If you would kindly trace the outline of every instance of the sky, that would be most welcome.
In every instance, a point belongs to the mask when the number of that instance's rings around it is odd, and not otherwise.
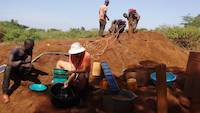
[[[53,28],[64,30],[68,30],[70,28],[75,28],[83,26],[87,29],[98,28],[99,24],[98,19],[98,14],[99,8],[104,2],[104,0],[0,0],[0,21],[15,19],[20,23],[34,28],[40,28],[44,29]],[[141,17],[138,27],[152,29],[157,27],[161,25],[179,25],[182,21],[182,17],[189,14],[192,16],[197,16],[200,12],[200,0],[110,0],[110,5],[109,5],[107,14],[111,21],[108,22],[107,29],[110,25],[112,20],[117,19],[123,19],[123,13],[128,11],[129,8],[135,8],[139,13]]]

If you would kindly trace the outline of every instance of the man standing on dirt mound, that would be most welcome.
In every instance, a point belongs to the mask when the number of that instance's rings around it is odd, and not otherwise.
[[[91,66],[91,57],[89,53],[86,50],[79,42],[76,42],[72,44],[70,50],[68,51],[69,55],[69,62],[64,61],[60,60],[57,63],[56,68],[61,69],[69,70],[68,71],[68,79],[64,84],[65,89],[67,86],[72,85],[77,88],[80,92],[84,91],[87,87],[86,87],[88,84],[89,75]]]
[[[109,4],[109,0],[105,0],[105,3],[104,4],[100,6],[99,13],[99,22],[100,26],[99,31],[99,36],[103,36],[101,37],[105,36],[103,35],[107,21],[106,23],[106,20],[110,21],[109,20],[109,19],[107,15],[107,8]]]
[[[31,39],[27,39],[24,41],[24,45],[22,47],[16,48],[12,50],[10,55],[8,59],[8,65],[6,68],[4,75],[3,83],[2,87],[3,91],[3,98],[5,103],[8,103],[9,101],[9,97],[20,85],[22,80],[28,80],[39,84],[41,83],[39,79],[38,79],[36,75],[31,75],[31,74],[33,67],[32,62],[31,64],[32,56],[32,51],[34,47],[34,41]],[[14,82],[14,83],[10,88],[10,80],[13,80]]]
[[[136,29],[138,23],[140,19],[140,16],[136,10],[137,9],[129,9],[128,12],[128,14],[124,13],[123,15],[126,19],[127,17],[128,23],[128,32],[130,33],[134,33]]]

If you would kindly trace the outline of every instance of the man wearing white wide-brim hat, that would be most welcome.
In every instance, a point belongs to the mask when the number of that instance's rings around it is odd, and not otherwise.
[[[68,87],[68,85],[73,85],[81,90],[83,90],[86,86],[88,82],[88,77],[90,72],[91,62],[91,57],[89,53],[86,50],[79,42],[76,42],[72,44],[71,47],[68,52],[69,54],[69,60],[68,62],[64,61],[61,60],[57,62],[56,68],[60,69],[64,69],[69,71],[68,73],[69,79],[68,77],[68,81],[65,82],[65,87]]]

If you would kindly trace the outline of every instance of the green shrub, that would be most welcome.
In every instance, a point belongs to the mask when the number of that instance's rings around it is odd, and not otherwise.
[[[165,36],[171,39],[181,47],[187,48],[188,49],[192,49],[197,47],[200,41],[200,29],[196,27],[191,26],[185,27],[175,26],[171,27],[167,26],[160,26],[160,27],[155,30],[162,33],[165,35]]]
[[[0,42],[3,42],[4,34],[5,36],[5,31],[3,27],[1,25],[0,27]]]
[[[27,26],[18,24],[17,21],[13,20],[11,22],[5,21],[0,22],[0,33],[2,32],[4,35],[1,36],[1,33],[0,36],[0,42],[1,40],[6,41],[16,41],[16,42],[25,40],[26,38],[30,38],[30,37],[36,40],[40,39],[55,38],[87,38],[96,37],[97,35],[97,29],[85,30],[85,28],[84,27],[80,28],[73,28],[68,31],[63,31],[56,29],[53,28],[49,29],[46,31],[42,29],[28,28]]]

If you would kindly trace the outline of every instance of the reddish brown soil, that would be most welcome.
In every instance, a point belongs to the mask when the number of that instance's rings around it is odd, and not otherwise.
[[[114,74],[119,77],[122,73],[122,71],[128,68],[132,68],[135,66],[152,67],[153,63],[165,63],[169,67],[173,67],[173,69],[178,69],[182,68],[184,71],[187,61],[187,52],[180,48],[175,45],[166,38],[159,34],[154,32],[144,32],[140,33],[137,33],[133,35],[129,36],[125,33],[119,37],[119,41],[115,40],[115,41],[110,40],[108,44],[107,48],[103,54],[99,55],[106,45],[107,41],[107,38],[100,39],[80,40],[74,40],[54,39],[39,41],[37,41],[34,50],[34,56],[35,56],[43,52],[49,52],[53,51],[60,52],[67,52],[69,48],[71,43],[75,41],[80,41],[87,49],[91,54],[94,60],[100,61],[104,60],[108,62]],[[96,101],[90,100],[87,101],[84,107],[76,107],[68,109],[60,109],[54,108],[51,104],[47,94],[41,93],[36,93],[28,90],[28,86],[29,82],[23,82],[21,86],[14,93],[11,97],[11,102],[7,104],[0,103],[0,113],[63,113],[95,113],[96,105],[98,104]],[[59,56],[52,56],[48,55],[41,58],[35,63],[35,67],[49,74],[49,76],[40,76],[41,81],[45,84],[49,84],[52,78],[51,74],[52,70],[55,66],[56,62],[60,59],[67,59],[67,57],[61,55]],[[10,43],[1,43],[0,46],[1,49],[0,54],[0,64],[6,63],[9,52],[12,48],[18,46],[18,44]],[[138,113],[147,113],[149,112],[140,111],[140,109],[146,109],[151,113],[155,112],[155,103],[154,99],[148,101],[152,102],[151,106],[145,101],[138,101],[134,107]],[[150,91],[154,92],[153,94],[155,98],[155,90],[150,87],[145,88],[149,90],[143,90],[144,86],[137,91],[141,99],[146,96],[150,98],[152,97],[147,93]],[[122,88],[125,81],[121,81],[120,85]],[[3,77],[1,73],[0,79],[2,82]],[[176,113],[182,112],[184,111],[180,111]],[[185,98],[181,100],[184,101]],[[150,107],[154,106],[153,108]]]
[[[104,53],[105,54],[99,55],[97,54],[101,54],[103,49],[106,47],[106,38],[102,39],[94,40],[75,40],[73,41],[61,39],[56,39],[40,41],[36,42],[36,45],[34,51],[34,56],[38,55],[43,52],[50,52],[54,51],[63,52],[67,52],[69,48],[71,43],[75,41],[79,41],[83,43],[83,44],[92,55],[93,56],[93,60],[97,60],[101,61],[103,60],[108,61],[111,68],[114,74],[119,75],[121,74],[122,70],[128,67],[134,65],[142,63],[140,62],[150,61],[154,61],[158,63],[164,63],[168,65],[168,66],[179,67],[185,67],[187,59],[187,53],[182,49],[178,47],[171,42],[160,34],[152,32],[148,32],[144,33],[137,33],[131,36],[127,36],[129,35],[125,33],[119,37],[120,41],[109,41],[108,46]],[[50,72],[49,71],[48,69],[52,69],[55,65],[57,60],[65,58],[66,57],[60,56],[47,56],[43,57],[35,63],[37,66],[41,66],[42,70]],[[1,56],[0,63],[6,63],[8,54],[11,49],[12,48],[17,46],[17,44],[5,44],[3,42],[0,46],[1,49],[0,54]]]

